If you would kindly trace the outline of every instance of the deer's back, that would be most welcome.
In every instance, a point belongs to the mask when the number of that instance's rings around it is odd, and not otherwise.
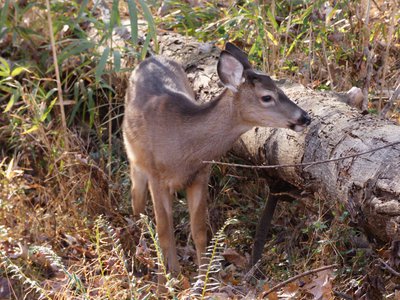
[[[127,152],[130,160],[135,162],[137,166],[150,175],[155,174],[159,176],[176,177],[170,185],[175,186],[182,186],[197,172],[193,165],[185,167],[184,154],[192,151],[189,140],[192,130],[189,119],[195,119],[202,107],[195,103],[193,94],[186,76],[181,66],[175,62],[162,57],[155,56],[145,60],[134,70],[129,80],[126,98],[123,128]]]
[[[149,103],[149,99],[158,97],[161,99],[165,99],[168,97],[172,105],[182,106],[182,103],[189,105],[193,104],[193,93],[188,82],[187,77],[182,68],[178,63],[160,56],[154,56],[147,59],[138,65],[133,72],[129,80],[128,93],[126,104],[129,106],[134,105],[138,109],[142,109]]]

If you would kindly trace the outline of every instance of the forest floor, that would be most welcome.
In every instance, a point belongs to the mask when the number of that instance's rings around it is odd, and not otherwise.
[[[146,208],[150,219],[133,220],[130,199],[129,167],[121,143],[119,126],[114,123],[121,119],[125,82],[115,81],[97,67],[106,62],[108,50],[89,43],[89,36],[74,28],[72,14],[81,12],[77,3],[53,3],[55,34],[63,61],[61,65],[62,84],[68,120],[68,130],[60,124],[61,106],[56,101],[56,77],[46,30],[46,11],[42,4],[24,1],[6,1],[12,13],[4,16],[5,9],[0,12],[0,20],[6,20],[5,30],[0,32],[0,88],[4,95],[0,95],[0,265],[0,299],[156,299],[158,265],[161,260],[154,231],[152,205]],[[400,299],[400,274],[395,268],[400,262],[390,262],[391,252],[400,251],[379,240],[368,240],[365,234],[352,223],[346,210],[340,204],[327,202],[305,193],[294,195],[293,200],[279,202],[261,261],[251,270],[248,266],[256,226],[269,193],[268,184],[262,171],[237,169],[229,166],[215,165],[210,182],[209,217],[210,238],[218,236],[217,253],[214,257],[216,271],[206,285],[196,285],[195,251],[190,235],[189,220],[184,193],[177,193],[174,214],[178,252],[183,271],[179,278],[169,280],[167,297],[175,299],[203,298],[224,299]],[[284,35],[286,20],[273,26],[267,22],[259,28],[253,28],[261,20],[271,20],[267,17],[259,18],[252,9],[259,10],[251,1],[242,1],[246,6],[240,11],[234,7],[228,12],[236,14],[233,22],[215,13],[215,7],[191,8],[184,2],[161,20],[163,29],[190,33],[201,39],[218,34],[217,45],[223,44],[227,32],[237,33],[232,39],[252,41],[242,45],[253,51],[253,59],[273,73],[319,90],[331,89],[333,84],[326,78],[334,76],[339,91],[346,92],[352,84],[361,83],[368,72],[368,64],[358,43],[364,24],[360,17],[352,26],[351,38],[340,36],[331,37],[329,30],[341,26],[323,22],[309,25],[310,10],[319,16],[317,4],[306,5],[293,12],[293,17],[309,15],[298,20],[284,49],[277,46],[265,50],[257,37],[265,29],[271,29],[270,40]],[[371,88],[376,94],[370,95],[369,112],[377,115],[389,99],[383,90],[393,91],[399,74],[399,29],[397,23],[390,43],[380,43],[391,29],[389,22],[392,10],[377,10],[378,16],[370,21],[371,40],[375,40],[376,60],[372,65]],[[77,17],[82,28],[93,22],[107,33],[107,27],[88,12]],[[301,65],[308,60],[307,48],[313,36],[316,55],[313,66]],[[400,124],[400,109],[398,101],[387,116]],[[361,4],[339,2],[356,16]],[[251,30],[241,21],[255,17]],[[242,162],[230,153],[224,159],[230,162]],[[270,289],[289,279],[294,280],[267,294]],[[281,66],[274,66],[270,58],[273,54]],[[266,50],[271,51],[271,56],[262,56]],[[343,13],[339,16],[344,20],[348,16]],[[203,30],[193,29],[204,24]],[[326,270],[314,271],[326,265]],[[304,39],[302,46],[295,44]],[[114,63],[119,55],[114,53]]]

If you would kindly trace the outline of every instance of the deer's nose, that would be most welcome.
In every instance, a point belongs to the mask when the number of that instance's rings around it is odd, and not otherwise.
[[[309,125],[311,122],[311,117],[306,113],[302,115],[299,120],[299,123],[306,125]]]

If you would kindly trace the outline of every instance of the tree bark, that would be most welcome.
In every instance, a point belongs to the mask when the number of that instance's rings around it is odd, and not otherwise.
[[[366,151],[400,141],[400,126],[372,115],[364,115],[341,101],[342,96],[332,92],[317,92],[309,90],[298,84],[283,81],[279,84],[286,94],[304,109],[309,112],[313,119],[311,124],[302,134],[285,129],[255,128],[243,135],[233,151],[256,164],[268,165],[304,163],[337,158]],[[268,174],[279,178],[303,190],[310,192],[324,200],[343,203],[350,214],[353,222],[364,229],[369,235],[381,241],[398,240],[400,223],[400,145],[398,144],[369,154],[332,162],[302,167],[281,168],[267,170]],[[216,74],[216,66],[219,53],[219,49],[210,44],[199,43],[189,38],[169,33],[159,37],[162,53],[181,62],[186,70],[200,101],[208,101],[222,89]]]
[[[264,164],[268,165],[305,163],[337,158],[364,152],[400,141],[400,126],[388,121],[379,120],[376,116],[361,114],[356,110],[339,101],[338,96],[334,93],[326,93],[311,91],[297,84],[285,83],[282,88],[289,98],[297,100],[298,104],[312,115],[313,121],[307,130],[303,133],[297,133],[284,129],[256,128],[242,136],[241,142],[237,148],[238,153],[245,154],[256,164]],[[354,222],[364,229],[368,235],[372,236],[382,241],[397,240],[397,228],[400,222],[400,145],[398,144],[378,151],[355,157],[327,163],[301,167],[280,168],[273,170],[268,170],[269,175],[276,176],[327,201],[337,201],[344,204]]]

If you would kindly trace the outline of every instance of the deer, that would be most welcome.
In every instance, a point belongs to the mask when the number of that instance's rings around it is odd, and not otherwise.
[[[197,262],[199,266],[203,263],[207,242],[207,215],[208,183],[212,166],[203,162],[217,160],[229,150],[240,136],[254,127],[288,128],[298,132],[304,130],[311,122],[310,116],[287,97],[270,76],[252,68],[246,53],[228,41],[219,57],[217,71],[220,80],[224,86],[223,91],[211,101],[200,104],[195,101],[195,96],[182,66],[176,62],[163,56],[150,56],[137,65],[130,76],[126,93],[124,118],[122,126],[124,143],[130,167],[132,209],[135,217],[145,213],[147,193],[149,188],[154,209],[156,230],[163,255],[165,268],[173,275],[177,275],[180,271],[174,234],[173,215],[173,199],[176,191],[185,189],[190,219],[191,234],[196,250]]]

